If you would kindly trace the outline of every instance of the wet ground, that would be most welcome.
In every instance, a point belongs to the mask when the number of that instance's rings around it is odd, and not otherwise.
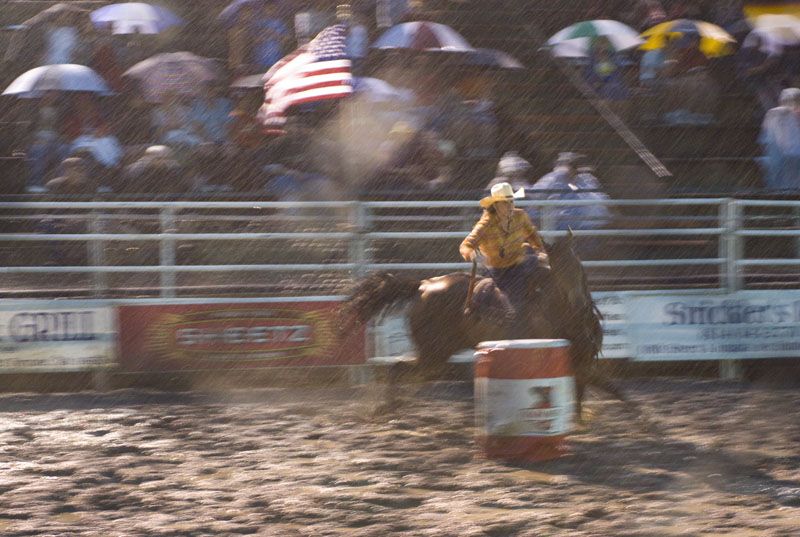
[[[413,387],[416,398],[396,415],[376,418],[372,411],[379,400],[377,388],[264,390],[201,394],[125,391],[102,394],[0,396],[0,535],[185,536],[252,534],[283,536],[495,536],[800,536],[800,390],[708,381],[652,380],[623,382],[624,388],[652,422],[647,427],[620,403],[593,398],[589,405],[592,416],[585,430],[571,437],[572,455],[552,463],[517,466],[480,458],[473,444],[471,392],[465,384],[435,384]]]

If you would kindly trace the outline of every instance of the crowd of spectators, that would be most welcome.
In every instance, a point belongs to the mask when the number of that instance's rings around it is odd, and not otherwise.
[[[176,92],[149,99],[144,89],[122,75],[128,68],[157,53],[175,50],[174,37],[168,30],[156,36],[137,33],[115,36],[111,25],[93,24],[86,14],[65,11],[40,27],[21,30],[25,39],[13,39],[4,56],[5,73],[15,75],[38,65],[73,63],[88,65],[101,74],[115,94],[109,98],[85,93],[47,92],[38,99],[19,99],[6,108],[6,117],[29,120],[29,134],[14,147],[24,153],[29,173],[25,188],[28,193],[90,193],[159,194],[241,192],[258,191],[282,200],[338,199],[376,190],[484,188],[500,158],[496,176],[524,182],[534,191],[547,187],[566,193],[601,190],[598,180],[563,154],[553,171],[536,184],[529,165],[511,150],[530,155],[536,152],[528,147],[509,147],[501,133],[514,123],[498,113],[491,74],[442,67],[429,57],[403,62],[401,71],[385,69],[370,74],[366,64],[369,38],[399,22],[416,19],[420,1],[375,0],[353,4],[353,11],[340,19],[350,25],[347,46],[356,76],[378,75],[401,89],[391,99],[375,100],[358,96],[346,107],[320,106],[292,115],[280,134],[266,132],[256,115],[263,101],[262,88],[230,85],[243,77],[263,74],[280,59],[338,19],[328,2],[246,2],[233,19],[221,21],[227,41],[227,58],[217,61],[221,76],[198,87],[192,95]],[[734,54],[712,60],[700,51],[700,36],[690,33],[671,38],[663,49],[618,53],[608,39],[594,38],[588,56],[575,62],[587,83],[624,120],[634,124],[650,121],[681,125],[706,125],[714,123],[722,84],[716,74],[720,68],[735,72],[743,89],[756,94],[766,116],[760,141],[765,149],[766,185],[772,188],[798,186],[800,117],[797,92],[785,88],[798,85],[797,51],[783,51],[755,32],[747,40],[740,2],[697,2],[642,0],[631,2],[596,2],[585,17],[618,19],[640,30],[677,17],[713,21],[735,35],[743,46]],[[597,213],[593,220],[602,221],[609,215]]]

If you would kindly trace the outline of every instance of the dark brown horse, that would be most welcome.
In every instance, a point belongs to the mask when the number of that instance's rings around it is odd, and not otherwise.
[[[581,417],[581,405],[587,384],[594,384],[622,400],[621,394],[609,381],[597,373],[595,366],[602,343],[601,316],[590,295],[584,270],[573,248],[573,239],[570,235],[547,248],[551,269],[543,282],[530,317],[520,330],[520,323],[510,322],[503,310],[507,303],[491,281],[485,278],[477,278],[474,307],[465,314],[465,299],[469,291],[470,274],[454,273],[421,281],[388,273],[374,273],[356,286],[343,307],[343,326],[345,330],[354,323],[364,323],[386,311],[408,305],[407,322],[418,358],[409,365],[428,378],[440,377],[450,357],[459,351],[474,347],[481,341],[515,338],[561,338],[570,340],[577,395],[577,417]],[[400,362],[389,370],[390,385],[409,364]]]

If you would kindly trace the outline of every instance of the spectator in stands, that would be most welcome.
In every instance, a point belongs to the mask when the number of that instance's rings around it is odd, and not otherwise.
[[[295,38],[297,46],[301,46],[307,43],[326,27],[330,24],[331,18],[330,13],[325,10],[323,4],[317,0],[305,0],[295,15],[294,20],[294,24]]]
[[[444,137],[454,139],[458,158],[467,162],[468,166],[484,171],[480,161],[493,162],[497,157],[497,140],[499,136],[499,122],[497,116],[495,103],[493,98],[494,86],[492,79],[486,76],[462,77],[458,86],[458,92],[462,107],[452,127],[453,133]]]
[[[769,110],[778,104],[778,99],[786,74],[783,58],[786,49],[776,38],[761,30],[754,30],[748,34],[737,54],[737,58],[741,75],[747,85],[756,95],[763,111]]]
[[[667,15],[662,3],[658,0],[640,0],[636,2],[632,18],[633,25],[641,32],[663,22],[667,20]]]
[[[531,180],[532,167],[530,163],[519,155],[516,151],[509,151],[499,160],[495,177],[486,187],[489,190],[496,184],[504,182],[511,184],[515,191],[521,189],[528,189],[532,187]]]
[[[290,160],[291,166],[287,168],[281,165],[271,165],[264,168],[268,178],[265,185],[265,189],[268,195],[278,201],[329,201],[341,199],[341,191],[329,173],[322,170],[314,170],[304,157],[300,156]]]
[[[356,11],[349,15],[348,23],[349,27],[347,38],[347,54],[352,63],[352,68],[354,75],[358,76],[361,74],[365,59],[367,55],[369,43],[369,33],[363,13]]]
[[[376,0],[376,21],[378,29],[387,29],[402,21],[411,9],[410,4],[408,0]]]
[[[156,139],[162,144],[170,146],[176,152],[178,160],[183,163],[188,163],[204,141],[200,135],[195,129],[195,124],[192,120],[192,115],[188,99],[184,96],[174,93],[165,97],[164,101],[153,112],[153,128],[156,133]]]
[[[190,112],[191,118],[194,124],[194,131],[198,133],[203,140],[218,145],[226,144],[228,140],[228,128],[233,107],[231,101],[226,95],[226,87],[219,82],[209,82],[204,90],[203,96],[194,100]]]
[[[132,193],[148,193],[153,194],[176,193],[182,193],[188,190],[185,170],[175,158],[172,150],[168,146],[158,145],[148,147],[140,158],[125,168],[123,175],[123,180],[120,188],[123,192]]]
[[[662,99],[666,111],[664,118],[670,125],[706,125],[712,122],[719,98],[719,90],[708,70],[708,59],[700,50],[700,35],[695,33],[688,33],[670,41],[667,47],[665,64],[663,72],[664,80]]]
[[[558,155],[553,171],[542,177],[527,193],[529,199],[546,200],[594,200],[596,204],[554,207],[548,209],[547,218],[542,218],[533,207],[529,209],[529,214],[533,220],[546,229],[567,230],[596,229],[606,227],[611,221],[611,211],[605,203],[609,198],[603,191],[599,180],[594,176],[590,167],[581,166],[584,156],[571,152],[565,152]],[[579,245],[579,251],[582,256],[592,256],[598,243],[582,241]]]
[[[90,67],[103,77],[113,91],[118,92],[123,91],[122,75],[123,71],[118,56],[117,48],[112,31],[113,27],[111,23],[106,23],[103,25],[99,26],[87,36],[90,53],[88,66]]]
[[[444,186],[449,177],[445,169],[447,153],[453,151],[452,145],[438,138],[435,131],[423,129],[411,123],[400,121],[393,126],[386,141],[378,149],[380,166],[364,187],[368,190],[401,190],[430,189]]]
[[[584,77],[588,84],[592,87],[599,98],[603,100],[617,113],[623,117],[627,116],[627,104],[630,97],[630,91],[625,81],[624,67],[621,59],[608,39],[601,36],[593,39],[590,51],[589,60],[584,72]]]
[[[78,15],[65,11],[53,19],[45,31],[45,41],[44,56],[40,62],[44,65],[56,64],[87,63],[83,60],[86,53],[85,46],[86,44],[82,35],[85,29],[77,19]]]
[[[117,131],[123,146],[141,146],[151,144],[157,137],[153,120],[155,113],[155,106],[146,102],[137,92],[133,91],[120,98],[115,119],[118,125],[125,126]]]
[[[94,193],[95,189],[95,183],[88,170],[87,162],[83,158],[77,157],[71,157],[66,159],[61,163],[62,175],[49,181],[46,186],[50,193],[58,195],[66,195],[89,194]]]
[[[67,156],[69,149],[69,143],[63,134],[64,112],[64,97],[62,93],[49,91],[44,94],[38,105],[38,116],[36,120],[31,144],[26,155],[29,166],[29,178],[26,187],[26,191],[32,193],[46,192],[45,178],[49,171]]]
[[[256,18],[256,10],[254,4],[250,3],[244,3],[238,13],[238,17],[232,28],[228,32],[228,66],[230,71],[236,74],[242,75],[250,72],[250,48],[252,44],[250,37],[251,35],[251,26]]]
[[[264,2],[262,9],[254,23],[250,37],[253,41],[252,60],[257,72],[265,72],[282,58],[288,50],[290,35],[286,25],[281,19],[274,1]]]
[[[266,137],[263,133],[263,126],[257,118],[257,113],[263,101],[260,92],[249,90],[242,90],[237,97],[236,105],[229,115],[228,130],[228,138],[232,145],[232,157],[235,161],[235,165],[229,167],[229,182],[236,190],[247,191],[254,191],[261,186],[261,168],[269,163],[269,154]]]
[[[83,151],[91,155],[92,159],[103,168],[100,173],[105,174],[119,165],[123,152],[121,146],[105,121],[97,106],[88,94],[76,95],[65,129],[66,134],[70,141],[69,153],[73,155],[78,152]]]
[[[765,185],[768,190],[800,190],[800,88],[789,88],[781,91],[779,106],[768,111],[763,122],[761,133],[759,140],[764,150]]]

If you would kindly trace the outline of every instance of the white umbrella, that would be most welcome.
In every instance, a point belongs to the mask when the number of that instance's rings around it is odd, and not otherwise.
[[[183,24],[183,20],[166,8],[141,2],[131,2],[107,5],[91,12],[91,19],[96,26],[111,23],[113,34],[157,34],[171,27]]]
[[[90,68],[82,65],[72,64],[57,64],[37,67],[22,74],[11,83],[2,94],[7,95],[14,95],[24,98],[40,98],[44,92],[50,91],[73,92],[89,92],[107,95],[112,93],[103,78]]]
[[[471,52],[475,50],[464,37],[450,27],[442,24],[424,21],[415,21],[396,25],[385,32],[376,40],[372,47],[378,49],[407,49],[419,51],[436,51]]]
[[[592,41],[598,37],[605,37],[618,52],[640,46],[644,41],[634,29],[620,22],[612,20],[594,20],[580,22],[563,29],[555,34],[547,41],[546,46],[555,57],[588,57]]]
[[[752,35],[762,38],[762,43],[765,39],[784,46],[793,46],[800,43],[800,18],[790,15],[763,15],[751,20],[754,29],[745,40],[742,46],[753,46],[747,43],[747,39]],[[757,39],[754,37],[751,41]]]

